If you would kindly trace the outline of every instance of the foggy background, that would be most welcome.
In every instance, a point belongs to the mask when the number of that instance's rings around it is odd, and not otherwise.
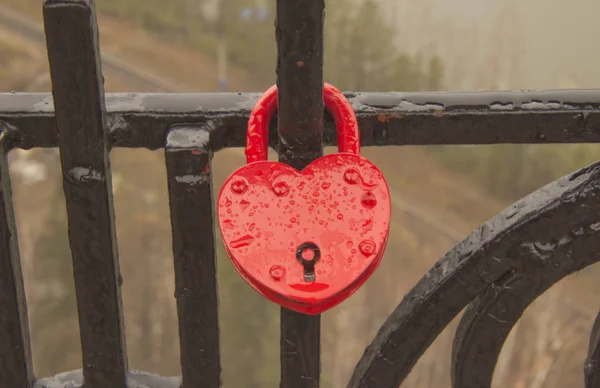
[[[599,2],[594,0],[494,0],[326,0],[325,79],[342,90],[373,91],[589,88],[600,87],[600,56],[597,49]],[[386,317],[435,262],[476,227],[513,202],[549,182],[596,160],[600,150],[596,145],[503,145],[495,146],[463,146],[363,148],[362,153],[380,167],[390,185],[394,204],[391,238],[380,268],[357,294],[322,316],[322,387],[331,388],[345,387],[353,368]],[[111,57],[175,92],[220,91],[219,78],[227,80],[227,91],[264,91],[275,82],[274,0],[97,0],[103,58]],[[169,211],[163,150],[112,150],[113,180],[129,363],[129,367],[167,376],[180,374]],[[42,377],[82,367],[71,263],[59,161],[55,150],[12,151],[11,172],[28,302],[36,376]],[[535,302],[514,328],[504,348],[494,376],[494,387],[542,388],[583,386],[583,369],[590,329],[598,309],[598,267],[594,266],[563,280]],[[224,388],[276,387],[279,383],[279,308],[258,295],[236,274],[219,241],[218,265],[223,381]],[[41,30],[41,0],[0,0],[0,91],[50,92],[44,37],[35,40],[29,32]],[[402,387],[413,388],[447,387],[455,320],[424,355]],[[239,149],[218,152],[213,162],[215,194],[226,177],[246,161]],[[106,92],[154,92],[154,88],[105,70]]]

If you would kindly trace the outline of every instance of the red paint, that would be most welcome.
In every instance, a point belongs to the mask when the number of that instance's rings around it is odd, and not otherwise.
[[[249,121],[246,155],[249,163],[236,171],[225,181],[218,199],[218,219],[225,247],[233,264],[241,275],[253,288],[272,301],[292,310],[307,314],[319,314],[345,300],[367,280],[380,263],[388,239],[391,210],[389,189],[384,177],[378,168],[359,154],[360,145],[356,118],[348,101],[338,90],[325,84],[325,102],[335,119],[340,147],[338,153],[319,158],[300,172],[283,163],[267,161],[267,146],[266,137],[268,122],[275,109],[277,93],[275,87],[270,88],[258,102]],[[305,251],[304,266],[296,256],[297,247],[310,241],[319,248],[320,256],[313,264],[311,252]],[[314,281],[305,281],[305,266],[314,265]]]

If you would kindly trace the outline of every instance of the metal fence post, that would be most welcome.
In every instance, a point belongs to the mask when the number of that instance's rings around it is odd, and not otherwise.
[[[323,0],[302,0],[292,1],[278,0],[277,5],[276,34],[278,51],[277,73],[278,103],[279,160],[300,170],[316,159],[323,155],[323,137],[322,133],[323,109],[323,45],[324,11],[325,5]],[[308,316],[282,308],[281,313],[281,387],[318,387],[320,375],[320,315]]]

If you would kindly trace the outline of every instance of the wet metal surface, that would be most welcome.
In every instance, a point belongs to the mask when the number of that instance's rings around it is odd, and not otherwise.
[[[600,90],[511,92],[433,93],[358,93],[346,92],[359,121],[362,146],[393,145],[480,144],[520,143],[581,143],[600,142]],[[110,145],[118,147],[143,147],[153,149],[163,148],[167,127],[179,123],[200,123],[212,120],[215,125],[210,137],[210,146],[215,152],[226,147],[243,147],[245,143],[246,126],[250,113],[260,94],[216,93],[154,94],[118,93],[107,95],[106,110]],[[54,111],[52,96],[48,94],[2,93],[0,97],[0,120],[12,128],[10,135],[10,147],[57,147]],[[324,114],[323,145],[336,145],[337,139],[331,115]],[[276,117],[271,122],[269,139],[272,147],[278,147]]]
[[[17,231],[12,196],[10,177],[8,166],[7,151],[3,143],[4,137],[0,135],[0,388],[29,388],[34,380],[26,299],[17,238]]]
[[[208,147],[208,138],[210,127],[209,123],[203,126],[175,126],[169,130],[165,146],[165,153],[173,243],[173,251],[175,275],[175,295],[177,303],[183,388],[220,387],[221,375],[219,336],[215,237],[213,223],[214,218],[211,167],[212,152]]]
[[[504,340],[526,307],[546,289],[564,277],[600,260],[597,253],[600,248],[600,213],[589,210],[600,208],[600,163],[596,163],[542,188],[506,209],[480,227],[437,262],[434,266],[405,297],[385,322],[359,362],[348,387],[353,388],[398,387],[408,374],[418,359],[448,323],[465,307],[469,305],[458,328],[454,344],[452,364],[454,388],[490,387],[493,368]]]
[[[389,189],[381,171],[373,164],[361,156],[347,153],[326,155],[311,163],[301,172],[277,162],[259,161],[242,167],[229,176],[223,185],[218,198],[218,217],[224,244],[234,266],[245,280],[256,290],[270,300],[297,312],[314,315],[325,312],[342,302],[363,285],[379,265],[387,244],[391,214],[391,205]],[[297,249],[310,242],[323,257],[317,264],[316,254],[307,261],[298,262]]]
[[[360,141],[357,120],[348,100],[332,85],[325,83],[322,92],[327,111],[333,116],[337,128],[338,153],[320,157],[303,167],[301,172],[284,163],[268,161],[267,134],[269,121],[278,106],[277,85],[268,89],[253,108],[248,124],[246,155],[248,165],[241,167],[231,174],[224,183],[217,200],[219,225],[227,253],[238,272],[254,289],[272,301],[296,312],[313,315],[322,313],[340,303],[359,288],[371,275],[381,261],[388,238],[391,213],[389,189],[381,171],[368,160],[360,156]],[[314,255],[310,260],[305,260],[300,247],[312,247]],[[301,147],[296,153],[306,154]],[[317,263],[322,252],[324,260]]]
[[[69,242],[72,254],[83,361],[83,373],[87,388],[126,388],[127,361],[122,311],[120,275],[114,219],[110,163],[108,151],[103,80],[100,64],[96,18],[94,10],[88,1],[81,0],[68,2],[47,0],[44,6],[44,18],[56,116],[55,130],[57,130],[69,227]]]
[[[591,331],[587,358],[584,365],[584,375],[586,388],[595,388],[600,387],[600,312],[596,318]]]
[[[277,0],[275,29],[278,52],[277,70],[278,104],[279,117],[277,121],[277,132],[279,161],[301,170],[314,160],[323,155],[323,133],[322,128],[323,106],[323,37],[325,0]],[[305,315],[282,307],[281,312],[280,358],[281,362],[281,388],[318,388],[320,383],[320,340],[321,336],[320,315]]]

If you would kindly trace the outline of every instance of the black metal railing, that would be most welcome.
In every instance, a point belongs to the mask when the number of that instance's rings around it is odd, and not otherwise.
[[[47,0],[44,5],[44,18],[53,94],[4,93],[0,95],[0,388],[30,388],[34,380],[29,341],[27,315],[6,155],[13,148],[60,147],[83,355],[83,373],[87,388],[126,388],[127,362],[120,291],[121,286],[114,222],[109,151],[115,147],[165,148],[171,217],[183,387],[218,387],[221,383],[214,222],[210,165],[213,153],[223,148],[245,146],[245,126],[258,94],[217,93],[163,94],[104,94],[96,18],[92,1]],[[546,289],[569,274],[598,261],[600,221],[600,166],[596,164],[550,185],[494,217],[442,258],[405,298],[387,320],[359,362],[348,387],[397,387],[443,328],[468,304],[453,347],[453,387],[489,387],[496,360],[508,333],[527,306]],[[542,143],[600,143],[600,90],[571,91],[448,93],[345,93],[357,113],[362,146],[457,144]],[[300,169],[322,154],[323,146],[337,142],[329,115],[322,116],[324,0],[278,1],[277,17],[279,113],[270,131],[270,145],[279,148],[280,161]],[[281,387],[318,387],[320,371],[320,316],[308,316],[281,309]],[[598,334],[593,334],[585,370],[587,388],[600,387]],[[600,331],[598,322],[592,332]]]
[[[293,2],[282,0],[277,0],[276,33],[278,50],[277,73],[278,99],[278,146],[279,161],[288,164],[297,169],[304,169],[309,163],[323,155],[322,119],[324,106],[323,97],[323,37],[325,0],[302,0]],[[282,307],[280,317],[281,332],[280,337],[281,387],[318,386],[320,377],[320,331],[321,315],[305,315]]]

